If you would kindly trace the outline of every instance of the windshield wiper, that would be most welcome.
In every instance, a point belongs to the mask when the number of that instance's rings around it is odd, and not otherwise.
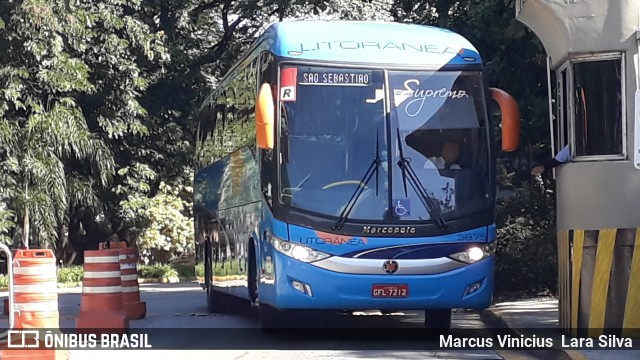
[[[427,189],[422,184],[410,164],[410,160],[404,157],[403,146],[401,140],[399,128],[396,128],[399,153],[400,160],[398,161],[398,165],[401,169],[405,195],[408,196],[407,187],[407,178],[409,179],[412,187],[419,197],[421,201],[432,217],[440,227],[442,231],[448,231],[448,226],[442,215],[442,214],[438,200],[428,195]]]
[[[350,213],[373,175],[376,174],[376,196],[378,196],[378,169],[382,161],[379,154],[379,134],[377,131],[376,138],[376,156],[362,178],[356,189],[349,199],[338,218],[332,229],[335,230],[340,230],[346,221]]]

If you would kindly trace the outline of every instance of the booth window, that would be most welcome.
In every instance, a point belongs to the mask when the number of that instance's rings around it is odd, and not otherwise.
[[[573,105],[575,145],[575,157],[610,157],[619,158],[624,156],[623,135],[624,120],[623,111],[623,70],[622,57],[618,55],[614,58],[572,62],[573,76]]]
[[[569,143],[569,138],[568,95],[570,91],[568,79],[569,73],[569,66],[565,65],[555,72],[550,72],[550,84],[549,95],[552,100],[551,102],[552,112],[551,123],[553,147],[556,153]],[[555,98],[552,97],[555,93]]]

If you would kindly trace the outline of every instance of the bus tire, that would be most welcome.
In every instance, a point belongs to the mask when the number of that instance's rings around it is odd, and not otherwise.
[[[204,288],[206,291],[207,304],[209,309],[211,308],[211,299],[213,271],[212,266],[211,246],[210,242],[207,238],[205,241],[204,258]]]
[[[249,300],[253,303],[258,299],[258,270],[256,251],[255,246],[253,240],[250,240],[248,248],[248,272],[247,270],[248,285],[247,283]]]
[[[284,327],[282,321],[284,316],[283,312],[272,307],[264,304],[259,304],[259,316],[261,329],[266,332]]]
[[[433,310],[425,310],[425,326],[427,329],[447,331],[451,328],[451,319],[452,309],[435,309]]]

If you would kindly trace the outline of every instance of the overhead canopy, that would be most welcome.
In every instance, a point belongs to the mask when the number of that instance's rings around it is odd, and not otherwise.
[[[516,5],[516,18],[534,31],[543,44],[547,53],[551,58],[552,67],[557,68],[569,54],[615,51],[625,51],[635,45],[635,33],[640,25],[640,0],[519,0]]]

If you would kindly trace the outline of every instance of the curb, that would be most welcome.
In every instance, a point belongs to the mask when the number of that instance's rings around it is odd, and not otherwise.
[[[480,318],[486,325],[490,326],[489,331],[493,328],[498,328],[507,330],[512,336],[519,337],[523,336],[527,337],[532,335],[531,333],[513,328],[501,317],[489,309],[485,309],[480,314]],[[552,352],[551,354],[545,355],[545,358],[559,360],[590,360],[590,358],[585,355],[580,351],[576,350],[568,350],[555,346],[551,349],[545,350],[532,350],[531,353],[534,354],[539,351]]]

